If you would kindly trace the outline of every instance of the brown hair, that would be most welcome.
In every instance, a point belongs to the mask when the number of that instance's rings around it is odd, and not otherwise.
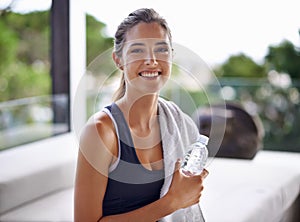
[[[167,34],[170,41],[172,43],[172,39],[171,32],[165,19],[160,16],[154,9],[142,8],[141,8],[129,14],[118,27],[118,28],[115,34],[114,43],[114,51],[119,58],[123,57],[122,56],[122,51],[124,44],[126,40],[125,38],[126,34],[130,29],[136,25],[141,22],[150,23],[155,22],[161,25],[165,30]],[[125,82],[124,74],[122,74],[122,75],[119,88],[116,91],[113,96],[113,101],[115,101],[123,97],[126,89]]]

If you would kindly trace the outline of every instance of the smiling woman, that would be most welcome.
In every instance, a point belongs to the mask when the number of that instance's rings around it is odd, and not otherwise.
[[[172,68],[172,40],[170,31],[166,22],[157,12],[152,9],[143,8],[130,13],[118,27],[115,37],[115,47],[113,53],[113,60],[122,73],[120,87],[113,102],[91,116],[81,133],[75,187],[75,221],[137,221],[141,220],[146,221],[204,221],[199,203],[203,187],[203,181],[208,173],[205,169],[201,175],[189,177],[182,175],[179,171],[180,163],[177,159],[182,157],[188,145],[196,141],[200,135],[196,126],[192,119],[181,111],[179,107],[172,102],[160,98],[160,91],[170,77]],[[188,191],[183,188],[189,187]]]

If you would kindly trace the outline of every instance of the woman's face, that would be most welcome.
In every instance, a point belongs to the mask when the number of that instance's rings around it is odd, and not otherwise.
[[[163,86],[169,78],[171,71],[172,50],[166,31],[157,23],[147,23],[141,22],[130,29],[126,34],[126,42],[124,45],[122,52],[122,57],[121,61],[126,82],[126,90],[128,91],[132,90],[137,93],[147,94],[152,93],[157,93]]]

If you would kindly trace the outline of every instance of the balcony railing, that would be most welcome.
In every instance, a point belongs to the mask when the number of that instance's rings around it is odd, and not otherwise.
[[[67,95],[62,94],[58,95],[50,95],[26,98],[8,101],[0,103],[0,150],[46,138],[69,131],[68,99]]]

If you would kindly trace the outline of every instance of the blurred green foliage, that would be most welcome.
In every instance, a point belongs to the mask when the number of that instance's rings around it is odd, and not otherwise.
[[[262,64],[258,64],[249,57],[244,54],[234,55],[230,57],[222,64],[214,70],[218,78],[221,85],[228,92],[232,92],[228,98],[225,94],[225,99],[229,100],[233,100],[240,103],[251,113],[257,115],[261,118],[265,132],[264,143],[264,149],[300,152],[300,139],[299,135],[300,127],[299,123],[300,119],[300,50],[288,40],[284,40],[277,45],[269,46],[267,53]]]
[[[271,46],[269,46],[267,55],[265,57],[265,64],[269,71],[273,69],[279,72],[281,72],[288,73],[291,77],[292,78],[300,78],[300,49],[295,47],[290,41],[284,40],[286,41],[282,41],[279,45]]]
[[[214,70],[217,76],[222,77],[265,77],[267,73],[266,74],[266,69],[264,65],[260,65],[256,63],[248,56],[242,53],[240,54],[231,56],[219,67]]]
[[[86,63],[89,64],[98,56],[105,51],[113,46],[113,38],[108,37],[105,33],[105,29],[106,25],[103,23],[97,20],[92,16],[88,14],[86,16],[86,38],[87,54]]]
[[[296,47],[293,43],[287,40],[283,40],[282,42],[277,45],[273,45],[268,47],[268,51],[264,58],[264,61],[260,64],[256,63],[252,58],[242,53],[235,55],[230,56],[224,63],[214,68],[215,74],[219,77],[247,77],[256,78],[267,77],[269,71],[274,70],[278,72],[283,72],[289,74],[291,78],[300,78],[300,49]]]
[[[50,93],[51,85],[49,55],[49,11],[35,12],[27,14],[20,14],[9,11],[3,12],[0,15],[0,98],[0,102],[21,98],[48,94]]]
[[[0,96],[0,102],[21,98],[51,94],[51,87],[50,64],[49,58],[50,54],[50,28],[49,11],[38,12],[34,12],[26,14],[20,14],[9,11],[2,11],[0,14]],[[104,32],[105,28],[105,24],[96,20],[93,16],[86,15],[87,47],[87,64],[91,63],[99,54],[113,46],[113,39],[105,36]]]

